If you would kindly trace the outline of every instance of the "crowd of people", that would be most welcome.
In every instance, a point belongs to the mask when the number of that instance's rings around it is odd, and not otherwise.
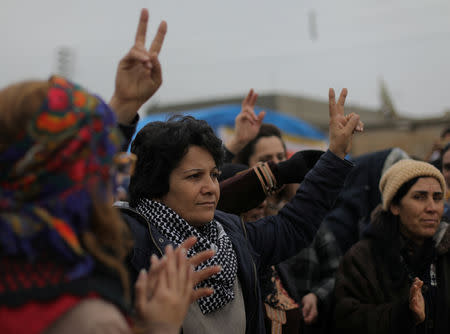
[[[345,114],[346,89],[342,90],[336,102],[335,90],[329,88],[329,146],[326,152],[314,150],[299,151],[288,157],[283,137],[276,125],[264,123],[265,112],[254,113],[258,94],[250,90],[235,121],[234,135],[224,144],[205,121],[176,114],[166,121],[149,123],[133,138],[139,118],[138,111],[162,85],[162,69],[159,60],[168,25],[162,21],[149,48],[145,48],[149,11],[142,9],[133,46],[118,64],[114,94],[109,103],[77,84],[59,76],[12,84],[0,90],[0,333],[12,333],[386,333],[448,333],[450,329],[450,238],[447,188],[450,184],[450,144],[437,146],[426,162],[411,158],[402,149],[392,148],[348,159],[354,134],[363,131],[363,123],[356,114]]]

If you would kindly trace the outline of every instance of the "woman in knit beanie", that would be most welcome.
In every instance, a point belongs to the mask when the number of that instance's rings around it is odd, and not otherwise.
[[[382,195],[382,203],[372,214],[372,221],[362,240],[353,246],[344,257],[337,274],[336,291],[335,325],[338,332],[355,333],[366,331],[376,333],[449,333],[449,311],[450,289],[447,283],[450,277],[450,231],[446,222],[441,221],[444,205],[446,186],[444,178],[440,171],[429,163],[406,159],[396,163],[385,172],[380,181],[379,188]]]

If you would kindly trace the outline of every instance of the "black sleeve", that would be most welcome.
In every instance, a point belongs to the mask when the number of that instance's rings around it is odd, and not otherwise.
[[[224,161],[222,162],[227,163],[231,163],[233,158],[234,158],[235,155],[230,151],[229,151],[225,145],[222,145],[224,152]]]
[[[125,139],[121,149],[124,153],[125,152],[127,151],[137,127],[138,122],[140,118],[138,114],[136,114],[136,115],[132,121],[131,124],[127,125],[121,124],[119,122],[118,127]]]

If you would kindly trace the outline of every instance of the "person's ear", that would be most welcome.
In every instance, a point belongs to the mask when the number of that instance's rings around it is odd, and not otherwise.
[[[390,210],[393,215],[398,216],[400,212],[400,209],[398,205],[391,204],[390,206]]]

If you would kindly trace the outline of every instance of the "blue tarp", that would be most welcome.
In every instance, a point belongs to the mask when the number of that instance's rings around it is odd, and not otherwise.
[[[270,123],[276,125],[283,133],[294,136],[306,138],[313,140],[323,141],[327,140],[326,136],[320,131],[304,121],[292,116],[265,109],[266,113],[264,120],[265,123]],[[190,115],[196,118],[207,121],[209,125],[213,128],[217,135],[220,127],[225,127],[234,128],[234,122],[241,109],[241,106],[237,104],[231,104],[227,105],[222,105],[200,109],[183,111],[177,114]],[[158,114],[153,114],[148,116],[142,117],[137,126],[137,132],[148,123],[155,121],[166,121],[173,113],[160,113]],[[257,114],[263,109],[256,107],[255,111]]]

